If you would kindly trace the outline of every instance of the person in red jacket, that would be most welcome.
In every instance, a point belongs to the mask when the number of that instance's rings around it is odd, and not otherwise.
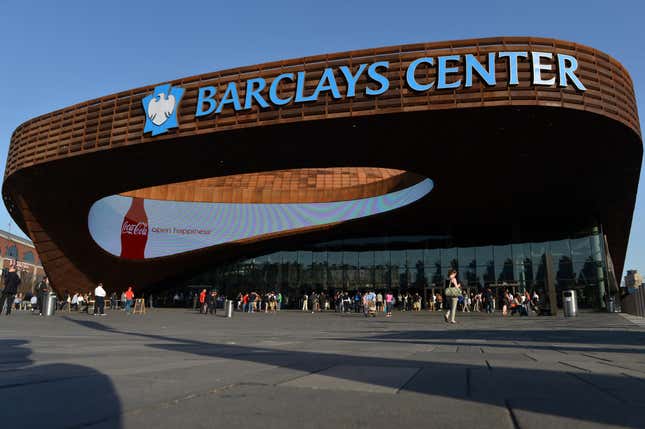
[[[207,302],[206,297],[207,293],[206,289],[203,289],[199,295],[200,309],[200,313],[202,314],[206,314],[207,312]]]
[[[247,292],[243,297],[243,312],[247,312],[248,311],[249,295]]]
[[[125,305],[125,310],[126,314],[130,314],[132,306],[134,297],[134,294],[131,285],[125,293],[126,302]]]

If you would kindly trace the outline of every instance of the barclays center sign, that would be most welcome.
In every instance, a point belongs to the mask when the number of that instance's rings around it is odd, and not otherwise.
[[[390,89],[390,82],[387,74],[390,65],[388,61],[378,61],[370,63],[363,63],[353,67],[345,66],[325,68],[313,91],[305,91],[306,71],[282,73],[269,80],[259,77],[240,82],[230,81],[220,95],[215,86],[203,86],[198,88],[195,118],[202,118],[218,114],[227,109],[238,111],[249,110],[256,106],[262,109],[317,101],[319,97],[328,95],[335,99],[355,98],[358,94],[372,97],[382,95]],[[485,86],[494,87],[498,85],[515,86],[520,85],[519,63],[529,61],[531,73],[528,84],[535,86],[556,86],[565,88],[571,85],[578,91],[587,91],[577,74],[578,62],[574,56],[561,53],[518,51],[489,52],[483,64],[474,54],[421,57],[412,61],[405,71],[405,82],[408,88],[417,93],[430,91],[453,90],[472,87],[475,75]],[[154,92],[143,99],[143,105],[146,115],[145,133],[150,132],[152,136],[165,133],[169,129],[178,127],[177,111],[184,92],[183,88],[166,84],[155,87]],[[495,65],[501,62],[507,66],[503,81],[497,79]],[[357,88],[360,79],[366,80],[368,85],[361,85],[360,94]],[[296,88],[286,93],[283,88],[294,83]],[[420,78],[422,74],[426,76],[433,75],[437,78]],[[434,73],[429,73],[430,69],[434,69]]]

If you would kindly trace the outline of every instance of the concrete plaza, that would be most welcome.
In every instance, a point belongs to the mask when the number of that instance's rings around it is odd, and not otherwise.
[[[283,312],[276,314],[235,314],[232,319],[199,315],[183,309],[155,309],[144,315],[131,316],[115,310],[104,317],[65,312],[46,319],[26,312],[0,318],[0,395],[2,428],[53,428],[238,427],[242,428],[305,427],[466,427],[470,428],[645,427],[645,323],[616,314],[582,313],[578,318],[503,318],[498,314],[459,314],[457,325],[447,325],[439,313],[395,313],[393,318],[366,319],[354,314]]]

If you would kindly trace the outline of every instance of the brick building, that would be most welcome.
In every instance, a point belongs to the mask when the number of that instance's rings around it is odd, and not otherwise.
[[[626,287],[631,289],[635,288],[639,288],[643,283],[643,279],[642,275],[637,271],[639,270],[627,270],[627,273],[624,279],[625,281],[625,285]]]
[[[32,242],[28,239],[17,236],[6,231],[0,230],[0,258],[3,271],[9,267],[10,260],[17,260],[18,271],[22,281],[18,292],[32,292],[37,282],[43,278],[44,272],[40,259]]]

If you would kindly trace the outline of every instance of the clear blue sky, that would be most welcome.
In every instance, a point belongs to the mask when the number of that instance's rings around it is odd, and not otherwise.
[[[645,89],[645,2],[641,0],[623,1],[570,0],[512,1],[340,1],[178,1],[55,1],[3,0],[0,10],[0,160],[3,171],[12,131],[22,122],[40,114],[110,93],[191,75],[268,61],[323,53],[408,43],[505,35],[545,36],[583,43],[608,53],[624,64],[633,77],[641,115],[645,115],[642,103]],[[645,270],[645,204],[643,192],[639,192],[629,246],[626,268]],[[0,229],[7,229],[10,219],[3,205],[0,209]],[[12,223],[11,230],[20,234]]]

